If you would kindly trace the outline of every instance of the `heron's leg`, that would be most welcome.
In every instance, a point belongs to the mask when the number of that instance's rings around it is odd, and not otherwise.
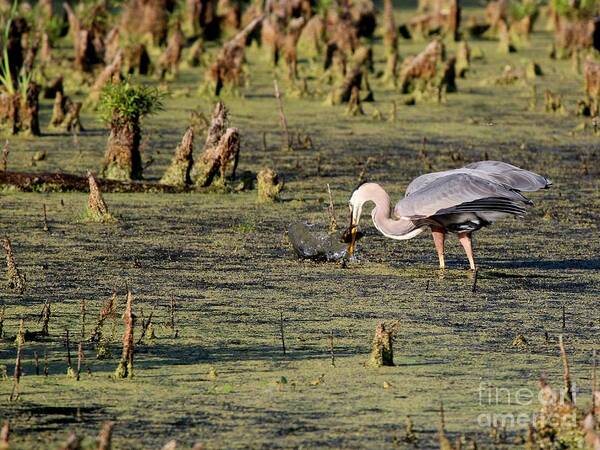
[[[466,232],[458,234],[459,240],[463,247],[466,253],[467,257],[469,261],[471,271],[472,270],[476,270],[476,267],[473,254],[471,232]]]
[[[438,256],[440,269],[445,269],[444,249],[445,235],[445,230],[440,227],[431,227],[433,239]]]

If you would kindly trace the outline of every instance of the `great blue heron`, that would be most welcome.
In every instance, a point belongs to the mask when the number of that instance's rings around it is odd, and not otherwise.
[[[503,162],[495,161],[483,161],[470,164],[458,169],[422,175],[411,182],[406,190],[405,197],[397,203],[393,210],[389,196],[380,185],[373,183],[362,184],[353,193],[349,202],[351,211],[350,222],[350,242],[348,254],[353,254],[357,229],[364,203],[371,201],[375,204],[371,214],[375,226],[384,236],[398,240],[405,240],[413,238],[429,227],[432,232],[434,242],[439,259],[440,268],[445,268],[444,253],[445,236],[447,232],[457,233],[460,242],[465,250],[471,269],[476,270],[472,247],[471,237],[473,232],[507,215],[524,216],[528,205],[533,203],[520,192],[532,192],[549,187],[553,183],[545,177]]]

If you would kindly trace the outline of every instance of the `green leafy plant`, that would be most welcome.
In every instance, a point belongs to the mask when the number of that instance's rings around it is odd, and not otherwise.
[[[318,0],[316,7],[317,13],[322,16],[325,17],[327,13],[331,6],[332,6],[333,2],[332,0]]]
[[[510,15],[514,20],[518,21],[523,19],[527,17],[531,17],[533,18],[537,17],[541,3],[541,1],[537,0],[518,0],[514,1],[511,1],[509,7]]]
[[[164,94],[156,88],[144,85],[133,85],[129,79],[118,83],[110,84],[105,86],[101,93],[99,103],[99,114],[101,119],[107,123],[135,124],[142,118],[155,113],[163,109],[163,104]]]
[[[66,24],[64,18],[59,16],[51,16],[46,22],[44,27],[49,39],[50,44],[54,44],[64,35],[64,31]]]
[[[552,0],[551,4],[558,15],[572,19],[585,19],[594,17],[600,9],[600,0],[581,0],[575,7],[575,4],[569,0]]]
[[[34,73],[33,71],[26,73],[22,71],[19,75],[18,80],[18,89],[23,99],[27,96],[27,93],[29,89],[29,87],[33,78]]]
[[[86,0],[78,3],[78,16],[80,19],[82,26],[87,29],[97,28],[95,29],[105,30],[109,23],[108,11],[102,2],[98,2],[94,0]]]

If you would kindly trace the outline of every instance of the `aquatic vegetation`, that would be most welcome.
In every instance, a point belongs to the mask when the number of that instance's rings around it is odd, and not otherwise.
[[[163,95],[158,89],[142,85],[136,85],[126,80],[121,82],[106,85],[103,89],[100,97],[99,112],[101,119],[110,126],[110,131],[103,166],[101,172],[102,177],[110,179],[141,179],[143,169],[140,150],[142,136],[141,121],[144,117],[160,111],[163,107]]]
[[[18,8],[31,30],[21,41],[23,64],[39,40],[31,81],[39,84],[40,137],[11,136],[0,166],[0,231],[11,239],[18,271],[28,276],[24,293],[1,287],[0,394],[8,400],[14,383],[19,329],[23,329],[18,400],[2,404],[0,422],[10,421],[10,448],[60,447],[68,442],[95,449],[98,430],[114,448],[190,448],[200,441],[208,448],[266,447],[315,448],[439,448],[440,444],[460,448],[520,448],[527,445],[528,424],[535,439],[538,377],[543,372],[548,386],[558,386],[563,376],[555,349],[559,333],[574,350],[568,355],[572,382],[582,389],[576,405],[585,424],[547,431],[557,445],[579,445],[599,430],[588,417],[590,354],[597,342],[599,167],[594,100],[594,57],[588,17],[567,13],[559,30],[543,30],[554,22],[551,7],[530,8],[528,2],[489,2],[490,7],[449,1],[420,1],[420,9],[367,2],[313,2],[145,1],[72,3],[71,27],[63,21],[61,6],[44,1]],[[556,188],[532,199],[537,203],[528,219],[508,222],[503,233],[481,233],[475,244],[481,265],[476,278],[467,272],[459,244],[449,241],[445,271],[436,270],[429,237],[405,242],[387,241],[368,223],[355,257],[346,262],[348,199],[359,180],[381,183],[396,201],[411,180],[425,172],[451,169],[484,159],[506,161],[553,178]],[[139,159],[144,180],[95,178],[106,201],[96,209],[120,216],[116,225],[89,225],[79,219],[89,200],[87,170],[100,169],[110,131],[97,119],[101,92],[129,83],[162,94],[163,109],[140,120]],[[402,94],[402,72],[436,37],[444,43],[430,79],[412,79]],[[375,328],[384,322],[386,333],[397,319],[392,366],[369,367]],[[306,230],[307,250],[335,256],[330,263],[298,257],[285,230],[300,222],[319,224]],[[123,320],[125,283],[136,283],[132,328]],[[547,90],[559,97],[563,111],[546,113],[543,96]],[[133,378],[117,379],[131,364],[122,338],[134,343]],[[259,179],[270,192],[277,191],[277,201],[259,202]],[[79,124],[66,125],[70,105],[79,103]],[[525,390],[533,392],[531,405],[513,401]],[[257,18],[251,31],[236,43],[234,38]],[[212,118],[219,79],[220,112]],[[76,63],[76,27],[83,52]],[[323,105],[338,93],[345,98],[336,105]],[[67,360],[65,330],[69,330],[71,364]],[[507,43],[518,52],[499,52]],[[51,9],[54,25],[43,19]]]

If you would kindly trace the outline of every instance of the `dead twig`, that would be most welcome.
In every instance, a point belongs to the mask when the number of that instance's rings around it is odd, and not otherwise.
[[[47,208],[45,202],[43,205],[43,230],[48,233],[49,229],[47,215]]]
[[[20,379],[22,374],[21,362],[21,358],[22,344],[20,340],[18,340],[17,352],[14,371],[13,382],[13,386],[9,401],[16,401],[20,397],[19,388]]]
[[[283,148],[286,150],[292,150],[291,144],[287,121],[283,107],[281,96],[278,85],[277,80],[274,80],[275,99],[277,99],[279,111],[280,123],[283,133]]]
[[[335,367],[335,363],[334,346],[334,338],[333,333],[332,331],[328,337],[329,348],[331,359],[331,363],[332,367]]]
[[[142,330],[139,338],[137,342],[139,346],[143,341],[146,335],[148,330],[152,323],[152,320],[154,312],[154,307],[153,307],[147,319],[144,319],[143,314],[143,309],[141,315],[141,320]]]
[[[286,348],[284,330],[284,324],[283,313],[280,309],[280,334],[282,347],[282,351],[284,356],[286,355]]]
[[[329,202],[328,206],[328,210],[330,222],[330,230],[332,231],[336,231],[337,229],[337,222],[335,214],[335,209],[334,207],[332,194],[329,183],[327,185],[328,196]]]
[[[67,376],[69,377],[73,377],[74,375],[72,365],[72,363],[70,345],[70,334],[68,328],[66,331],[65,345],[67,353]]]
[[[563,377],[564,381],[565,397],[568,403],[573,403],[573,391],[568,360],[564,344],[563,336],[561,334],[559,337],[559,346],[562,360],[563,364]]]

